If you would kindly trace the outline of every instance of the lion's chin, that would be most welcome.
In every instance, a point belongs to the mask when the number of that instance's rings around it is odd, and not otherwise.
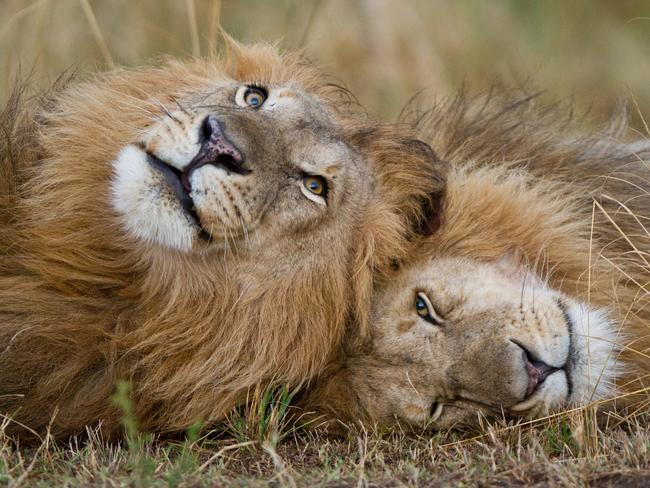
[[[215,240],[201,223],[198,215],[194,212],[192,200],[187,193],[183,191],[181,183],[166,165],[157,163],[151,156],[136,146],[126,146],[113,162],[114,174],[112,185],[112,205],[119,215],[126,230],[133,237],[144,242],[186,252],[202,250]]]
[[[612,322],[605,310],[601,309],[592,309],[585,304],[577,304],[569,308],[568,313],[572,320],[573,328],[571,332],[571,349],[567,366],[570,383],[570,388],[567,403],[571,405],[584,405],[594,401],[612,397],[616,393],[615,383],[622,370],[622,365],[617,359],[619,349],[622,338],[618,332],[616,324]]]

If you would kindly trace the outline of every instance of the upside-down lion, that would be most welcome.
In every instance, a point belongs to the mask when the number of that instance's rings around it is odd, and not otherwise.
[[[650,366],[649,220],[650,211],[650,141],[625,144],[623,127],[588,137],[575,137],[575,128],[560,107],[538,107],[533,99],[513,100],[491,96],[473,99],[462,97],[439,106],[418,121],[422,137],[450,167],[437,232],[417,249],[417,260],[401,268],[393,280],[378,287],[371,316],[370,336],[363,344],[349,346],[305,399],[310,408],[347,421],[444,429],[454,426],[478,426],[483,418],[538,418],[552,412],[615,398],[619,405],[647,409]]]
[[[404,254],[423,227],[423,210],[433,206],[442,185],[438,167],[427,145],[413,138],[412,131],[379,125],[362,116],[329,78],[295,54],[280,54],[270,46],[243,47],[231,42],[226,54],[211,60],[167,61],[156,67],[120,69],[85,80],[68,82],[46,94],[26,100],[18,90],[3,113],[0,152],[0,413],[12,419],[10,433],[24,427],[64,437],[100,423],[105,436],[119,435],[120,411],[109,401],[118,380],[130,381],[134,411],[143,430],[167,433],[184,429],[199,419],[209,425],[245,399],[250,389],[276,380],[298,385],[319,373],[341,341],[348,324],[363,335],[372,288]]]

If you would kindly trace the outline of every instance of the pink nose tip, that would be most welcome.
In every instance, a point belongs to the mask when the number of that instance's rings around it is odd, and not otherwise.
[[[523,351],[523,358],[528,377],[528,383],[526,391],[526,397],[531,396],[536,391],[537,387],[543,383],[548,376],[549,376],[560,369],[551,366],[541,361],[534,360],[528,351],[522,347]]]
[[[223,131],[222,126],[217,117],[213,115],[209,115],[202,122],[199,135],[201,143],[201,147],[196,155],[184,170],[181,179],[183,185],[186,191],[191,191],[190,177],[192,173],[201,167],[209,164],[222,167],[230,173],[236,173],[242,175],[248,174],[252,171],[243,167],[244,157],[242,153],[236,145],[227,138]]]

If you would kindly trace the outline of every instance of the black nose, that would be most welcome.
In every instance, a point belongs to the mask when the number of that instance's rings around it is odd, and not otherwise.
[[[193,172],[204,165],[210,164],[223,167],[226,171],[238,174],[247,174],[252,171],[243,167],[244,158],[242,153],[225,135],[223,131],[222,126],[217,117],[213,115],[209,115],[202,122],[199,133],[199,139],[201,142],[201,148],[197,154],[183,171],[182,180],[183,185],[187,192],[191,191],[190,177]]]

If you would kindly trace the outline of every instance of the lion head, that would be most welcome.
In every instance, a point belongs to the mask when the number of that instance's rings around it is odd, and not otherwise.
[[[618,371],[617,358],[618,327],[609,317],[606,309],[592,307],[550,287],[539,278],[507,257],[496,263],[486,263],[467,258],[433,257],[408,268],[392,283],[377,294],[369,344],[358,353],[348,357],[345,377],[360,404],[361,417],[389,425],[397,421],[405,425],[442,429],[458,425],[475,425],[483,418],[498,416],[535,418],[568,407],[612,396]]]
[[[247,83],[231,79],[215,79],[210,87],[176,101],[179,108],[162,113],[162,117],[145,130],[138,141],[123,148],[113,163],[112,202],[129,233],[142,242],[187,252],[232,246],[239,253],[253,253],[258,256],[268,253],[284,254],[288,267],[302,250],[310,254],[334,238],[347,240],[353,222],[363,210],[371,192],[372,182],[368,166],[357,151],[345,139],[345,130],[326,106],[312,95],[291,84]]]
[[[582,137],[569,125],[557,125],[565,113],[557,107],[535,108],[530,97],[519,101],[494,97],[473,99],[460,97],[418,119],[437,153],[450,161],[440,213],[433,216],[439,223],[433,236],[412,247],[411,262],[402,264],[390,281],[378,286],[374,295],[369,338],[360,345],[344,346],[328,370],[300,400],[307,411],[328,417],[367,424],[444,428],[454,425],[476,426],[484,418],[531,418],[591,403],[638,409],[647,406],[650,310],[646,286],[649,270],[645,253],[649,240],[645,222],[650,209],[647,168],[650,151],[648,141],[622,145],[622,133],[604,132]]]
[[[319,372],[337,348],[348,325],[364,335],[372,287],[406,251],[408,242],[421,230],[423,212],[441,190],[441,172],[429,148],[405,129],[378,125],[356,112],[327,77],[299,57],[264,46],[244,47],[231,43],[227,56],[211,60],[169,61],[157,67],[118,70],[73,83],[35,102],[20,126],[6,128],[14,139],[3,144],[3,167],[16,168],[12,218],[0,230],[3,251],[0,278],[1,409],[35,430],[51,424],[54,434],[68,434],[100,421],[108,436],[119,430],[119,413],[108,401],[117,381],[131,381],[135,411],[143,428],[160,432],[182,429],[197,420],[213,423],[246,398],[248,390],[269,381],[305,382]],[[10,145],[20,133],[20,147]]]

